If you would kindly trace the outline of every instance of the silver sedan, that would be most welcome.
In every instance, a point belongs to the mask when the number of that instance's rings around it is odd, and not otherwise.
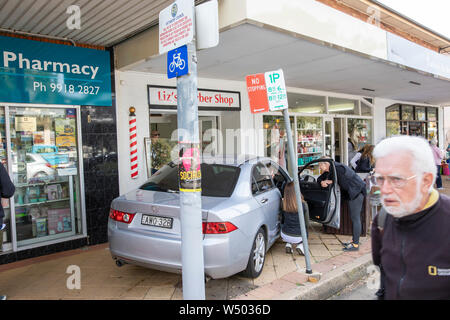
[[[267,158],[248,157],[237,158],[224,157],[204,158],[201,165],[202,177],[202,207],[204,266],[206,275],[214,279],[228,277],[242,271],[247,277],[256,278],[262,272],[267,251],[280,235],[280,215],[282,194],[285,184],[292,179],[282,168]],[[178,166],[174,163],[170,163],[162,168],[137,190],[132,191],[113,200],[108,225],[108,236],[111,255],[118,266],[128,263],[164,271],[180,273],[182,268],[181,259],[181,237],[178,180]]]

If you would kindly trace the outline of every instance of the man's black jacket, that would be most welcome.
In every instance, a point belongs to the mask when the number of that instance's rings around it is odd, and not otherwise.
[[[395,218],[388,214],[385,221],[382,235],[377,229],[377,217],[374,218],[372,228],[372,252],[374,263],[382,265],[385,273],[385,299],[450,299],[450,197],[441,194],[437,202],[431,207],[413,215],[400,218]]]

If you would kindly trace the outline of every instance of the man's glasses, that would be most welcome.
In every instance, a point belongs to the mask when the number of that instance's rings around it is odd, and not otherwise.
[[[394,188],[401,188],[405,186],[408,180],[412,179],[416,177],[416,175],[411,176],[407,178],[402,177],[398,176],[384,176],[375,174],[370,177],[372,184],[373,184],[380,187],[383,186],[386,181]]]

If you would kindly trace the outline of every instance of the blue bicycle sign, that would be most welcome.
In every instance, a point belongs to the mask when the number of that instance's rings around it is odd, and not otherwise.
[[[167,57],[167,70],[168,78],[178,77],[188,73],[188,68],[187,57],[188,59],[187,50],[187,46],[185,45],[168,52]]]

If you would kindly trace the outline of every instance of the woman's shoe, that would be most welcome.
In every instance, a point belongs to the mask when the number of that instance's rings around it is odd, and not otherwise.
[[[285,247],[286,253],[291,254],[292,252],[292,245],[290,243],[286,243],[286,246]]]
[[[350,243],[342,249],[344,250],[342,251],[358,251],[359,249],[359,244]]]
[[[303,243],[301,243],[296,246],[296,250],[300,256],[301,255],[304,256],[304,250]]]

